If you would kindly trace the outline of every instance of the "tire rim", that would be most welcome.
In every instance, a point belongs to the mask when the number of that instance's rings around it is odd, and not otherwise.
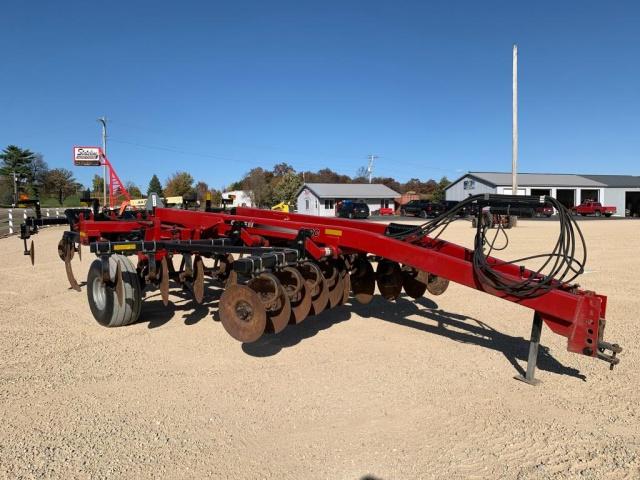
[[[96,306],[99,310],[104,311],[106,307],[106,287],[104,283],[100,278],[96,277],[92,284],[92,294],[94,302]]]

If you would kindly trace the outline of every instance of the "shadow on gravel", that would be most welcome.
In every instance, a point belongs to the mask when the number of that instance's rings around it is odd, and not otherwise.
[[[349,307],[342,306],[324,312],[318,316],[309,318],[297,326],[292,326],[277,335],[266,335],[254,343],[242,345],[243,352],[253,356],[262,357],[275,355],[284,348],[290,347],[305,339],[313,336],[320,331],[350,318],[352,311],[364,318],[375,318],[407,327],[427,333],[439,335],[457,342],[470,344],[501,352],[519,374],[525,375],[525,370],[518,362],[526,364],[529,348],[529,339],[505,334],[474,318],[441,310],[436,303],[427,298],[409,301],[401,297],[392,305],[377,295],[369,305],[362,305],[355,302]],[[547,347],[540,345],[537,368],[549,372],[574,377],[585,381],[586,377],[574,368],[565,366],[552,356]],[[426,322],[410,319],[411,316],[421,316]]]
[[[177,312],[188,312],[184,317],[184,325],[193,325],[210,315],[212,310],[217,313],[217,306],[221,291],[216,289],[205,289],[205,301],[201,304],[197,304],[189,291],[174,289],[171,290],[172,297],[180,297],[180,300],[174,301],[170,300],[168,305],[165,307],[162,302],[160,295],[157,291],[150,295],[148,293],[145,298],[140,316],[137,323],[141,323],[148,322],[148,328],[153,329],[164,325],[172,319]]]

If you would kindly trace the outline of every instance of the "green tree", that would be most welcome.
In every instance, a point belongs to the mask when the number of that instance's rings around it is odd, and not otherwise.
[[[95,174],[93,177],[92,182],[92,193],[96,196],[101,196],[103,192],[103,183],[104,185],[103,177],[99,175]]]
[[[132,181],[126,182],[125,187],[132,199],[139,199],[143,198],[143,195],[139,187],[132,182],[130,182]]]
[[[164,194],[168,197],[173,196],[182,196],[194,193],[193,183],[194,181],[193,177],[187,172],[177,172],[167,179],[164,190]]]
[[[250,192],[254,205],[258,207],[271,206],[272,200],[272,191],[270,183],[273,175],[260,167],[256,167],[248,172],[242,182],[242,189]]]
[[[160,181],[158,177],[154,174],[151,179],[147,190],[147,196],[151,193],[155,193],[159,195],[160,197],[164,196],[163,189]]]
[[[0,175],[13,176],[14,172],[18,178],[18,181],[27,180],[32,180],[32,163],[35,158],[35,154],[29,150],[20,148],[14,145],[9,145],[4,149],[0,155],[2,162],[0,166]]]
[[[195,190],[196,190],[197,198],[203,205],[206,200],[206,196],[208,191],[209,193],[209,188],[206,182],[202,181],[198,181],[196,185]]]
[[[444,200],[445,196],[445,188],[451,183],[446,176],[443,176],[437,184],[432,194],[432,201],[440,201]]]
[[[302,180],[300,176],[293,171],[289,171],[280,177],[273,188],[273,194],[275,203],[283,202],[291,204],[295,202],[296,195],[302,184]]]
[[[79,187],[81,188],[74,178],[72,172],[66,169],[59,168],[50,170],[47,174],[44,181],[44,187],[45,191],[51,194],[55,194],[56,197],[61,206],[63,205],[64,199],[69,196],[75,193]]]

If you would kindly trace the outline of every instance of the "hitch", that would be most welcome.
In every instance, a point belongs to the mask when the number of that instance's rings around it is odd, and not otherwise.
[[[617,344],[613,344],[603,341],[598,341],[598,347],[597,358],[598,358],[607,362],[610,364],[610,370],[613,370],[614,366],[618,364],[620,360],[616,355],[624,350]],[[611,351],[611,354],[606,353],[607,350]]]

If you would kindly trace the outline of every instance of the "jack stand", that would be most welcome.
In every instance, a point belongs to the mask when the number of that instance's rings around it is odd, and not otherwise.
[[[525,376],[519,375],[515,376],[514,378],[533,386],[538,385],[541,381],[535,378],[535,373],[538,355],[539,346],[543,322],[542,317],[535,311],[532,324],[531,337],[526,374]]]

